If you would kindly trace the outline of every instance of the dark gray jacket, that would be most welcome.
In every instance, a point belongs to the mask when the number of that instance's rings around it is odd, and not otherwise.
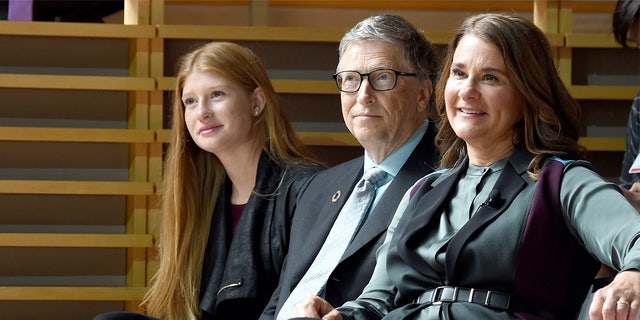
[[[364,159],[360,157],[327,169],[315,176],[304,191],[297,205],[292,224],[289,255],[284,265],[277,289],[260,319],[265,320],[273,319],[311,264],[320,249],[336,218],[357,182],[363,174]],[[375,266],[375,252],[383,242],[386,230],[397,207],[406,190],[418,179],[431,172],[437,165],[439,158],[433,143],[435,136],[434,124],[429,124],[427,131],[388,188],[346,250],[341,260],[331,274],[324,290],[324,298],[335,306],[356,298],[368,282]],[[338,200],[332,201],[338,190],[342,193]]]
[[[212,221],[205,257],[201,287],[201,308],[203,312],[203,319],[257,319],[274,291],[283,261],[286,254],[289,236],[290,218],[286,213],[294,211],[298,190],[307,183],[307,178],[322,170],[322,166],[312,164],[284,167],[263,153],[259,162],[255,191],[250,197],[236,228],[235,234],[232,234],[232,221],[230,203],[232,182],[227,178],[218,198]]]

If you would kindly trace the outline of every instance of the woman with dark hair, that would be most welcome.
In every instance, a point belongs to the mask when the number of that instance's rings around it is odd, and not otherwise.
[[[436,107],[441,120],[436,142],[442,154],[441,170],[426,176],[407,191],[390,226],[385,243],[378,252],[376,268],[369,284],[358,298],[335,309],[316,296],[297,306],[296,315],[334,319],[575,319],[592,281],[601,263],[620,271],[611,284],[597,291],[591,307],[591,319],[636,319],[640,305],[640,216],[614,185],[595,173],[585,161],[563,159],[580,159],[584,149],[578,144],[579,108],[557,74],[551,47],[544,33],[527,19],[505,14],[480,14],[467,19],[449,46],[436,92]]]

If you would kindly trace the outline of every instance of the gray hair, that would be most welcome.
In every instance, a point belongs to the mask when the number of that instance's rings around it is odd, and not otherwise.
[[[434,49],[429,39],[418,29],[408,21],[402,17],[396,15],[386,14],[382,14],[369,17],[358,23],[344,35],[339,44],[339,58],[341,60],[346,50],[353,41],[370,40],[386,41],[403,46],[404,56],[409,65],[418,76],[421,81],[430,80],[435,84],[437,76],[437,66]]]

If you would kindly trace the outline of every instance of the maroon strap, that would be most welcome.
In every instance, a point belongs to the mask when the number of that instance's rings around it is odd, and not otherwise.
[[[560,200],[560,188],[564,171],[565,163],[558,160],[550,159],[546,163],[538,180],[531,208],[526,225],[517,259],[516,282],[514,296],[517,301],[527,301],[526,309],[545,311],[557,315],[562,319],[575,319],[582,303],[587,294],[591,281],[598,269],[599,263],[593,259],[570,233],[563,218]],[[514,313],[518,313],[518,305],[525,306],[517,303],[512,305]]]

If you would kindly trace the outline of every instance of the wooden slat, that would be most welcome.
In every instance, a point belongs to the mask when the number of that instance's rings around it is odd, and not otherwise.
[[[297,132],[297,134],[301,139],[305,145],[312,146],[333,146],[356,147],[361,146],[359,142],[348,132]]]
[[[59,142],[94,142],[117,143],[151,143],[155,142],[155,130],[127,129],[105,129],[83,128],[57,128],[35,127],[0,127],[0,141],[36,141]]]
[[[427,1],[403,0],[379,0],[357,1],[331,0],[269,0],[270,6],[293,7],[310,7],[333,8],[366,9],[396,9],[419,10],[456,11],[464,10],[467,11],[522,11],[529,12],[533,10],[533,0],[497,0],[492,1],[480,0]],[[599,12],[608,13],[613,12],[616,0],[570,0],[569,3],[573,10],[577,12]],[[204,0],[200,2],[205,2],[209,0]]]
[[[298,136],[302,139],[305,145],[314,146],[340,146],[355,147],[360,146],[359,142],[349,133],[325,132],[297,132]],[[579,141],[590,151],[625,151],[625,138],[612,138],[590,137],[581,137]]]
[[[156,136],[157,138],[157,142],[166,143],[168,143],[170,138],[170,129],[160,129],[162,130],[157,130]]]
[[[155,27],[150,25],[131,25],[113,24],[57,22],[34,22],[12,21],[0,21],[0,35],[33,36],[73,37],[100,38],[120,38],[124,39],[135,38],[154,38],[156,35]]]
[[[566,34],[566,46],[574,48],[618,48],[622,47],[615,41],[615,39],[612,34],[596,33],[575,33],[573,34]]]
[[[271,79],[272,83],[276,92],[286,94],[340,94],[333,80],[302,80],[280,79]],[[175,89],[175,77],[161,77],[157,79],[158,86],[158,90],[170,91]]]
[[[348,132],[296,132],[305,145],[312,146],[345,146],[349,147],[356,146],[360,146],[359,142]],[[169,142],[170,134],[169,128],[164,130],[158,130],[158,142],[167,143]]]
[[[614,100],[632,100],[640,89],[635,86],[602,86],[574,85],[569,87],[569,90],[576,99],[591,99]]]
[[[275,89],[278,93],[299,94],[340,94],[333,80],[291,80],[273,79],[272,83]]]
[[[54,233],[0,233],[0,247],[72,247],[76,248],[80,247],[99,248],[121,248],[142,247],[144,248],[153,247],[153,236],[148,234],[76,234]]]
[[[338,42],[344,34],[345,29],[329,28],[289,27],[249,26],[213,26],[191,25],[158,25],[158,37],[166,39],[196,39],[229,40],[238,41],[242,40],[253,41],[273,41],[318,42]]]
[[[455,35],[455,32],[451,31],[429,31],[426,27],[422,29],[426,29],[426,31],[424,31],[425,36],[434,44],[437,45],[447,45],[450,41]]]
[[[394,0],[379,0],[357,1],[331,0],[270,0],[269,5],[275,7],[307,7],[330,8],[355,9],[404,9],[427,10],[457,11],[463,9],[468,11],[473,10],[480,11],[497,10],[506,11],[532,11],[533,5],[533,0],[508,0],[488,1],[482,0],[424,1],[406,0],[402,1]],[[611,13],[615,6],[615,0],[570,0],[571,9],[577,12],[588,12]],[[250,6],[250,0],[165,0],[166,3],[171,4],[212,5],[223,5]]]
[[[346,30],[338,28],[289,27],[249,26],[214,26],[192,25],[158,25],[158,37],[165,39],[195,39],[241,41],[271,41],[294,42],[339,42]],[[434,44],[447,44],[455,33],[451,31],[426,31],[425,34]]]
[[[472,0],[438,1],[394,0],[372,0],[362,1],[326,0],[269,0],[269,6],[274,7],[296,7],[319,8],[348,9],[402,9],[425,10],[462,10],[478,10],[482,11],[491,10],[505,10],[528,11],[532,11],[532,0],[500,0],[496,1]],[[249,6],[251,1],[245,0],[165,0],[166,3],[175,4],[208,5],[224,5]]]
[[[150,182],[124,182],[102,181],[63,181],[41,180],[0,180],[0,194],[62,194],[91,195],[154,195],[154,183]]]
[[[360,146],[359,142],[348,132],[297,132],[297,134],[302,140],[305,145],[312,146],[338,146],[355,147]],[[610,138],[588,137],[581,137],[579,142],[589,149],[587,150],[596,151],[624,151],[625,147],[625,142],[624,138]],[[169,136],[169,130],[162,130],[162,134],[158,134],[159,142],[168,142]]]
[[[345,146],[349,147],[356,146],[360,146],[359,142],[348,132],[296,132],[305,145],[314,146]],[[170,134],[169,128],[164,130],[158,130],[158,142],[167,143],[169,142]]]
[[[134,91],[138,90],[145,91],[151,91],[155,89],[155,79],[151,78],[136,77],[102,76],[66,75],[47,75],[25,74],[10,74],[4,73],[0,75],[0,88],[24,88],[47,89],[64,89],[87,90],[103,90]]]
[[[565,44],[565,36],[561,34],[556,34],[549,33],[545,35],[553,47],[563,47]]]
[[[577,12],[592,13],[601,13],[610,14],[614,11],[616,4],[617,0],[570,0],[569,3],[573,11]]]
[[[175,87],[176,77],[158,77],[156,80],[157,85],[157,89],[163,91],[171,91],[175,90]]]
[[[400,9],[423,10],[449,10],[456,11],[460,10],[473,11],[505,10],[512,11],[533,11],[533,0],[500,0],[496,1],[476,0],[435,1],[395,0],[397,1],[383,0],[351,1],[335,0],[269,0],[270,6],[305,7],[340,8],[357,9]]]
[[[176,4],[199,5],[231,5],[246,6],[250,4],[252,0],[163,0],[167,4]]]
[[[147,289],[143,287],[61,287],[23,286],[0,286],[0,300],[40,300],[44,301],[51,300],[66,300],[89,301],[113,301],[136,300],[141,300],[146,290]]]
[[[588,151],[625,151],[625,138],[595,137],[581,137],[579,140],[580,143],[586,147]]]

